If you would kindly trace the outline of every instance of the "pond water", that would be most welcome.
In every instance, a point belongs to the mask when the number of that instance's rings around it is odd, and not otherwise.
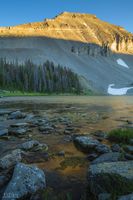
[[[46,174],[47,186],[47,194],[48,196],[52,195],[52,199],[68,199],[67,195],[73,197],[70,199],[81,199],[85,199],[86,181],[86,177],[87,169],[90,163],[87,159],[87,155],[78,150],[70,139],[71,135],[78,134],[90,134],[98,130],[101,130],[107,132],[113,129],[125,126],[129,126],[128,125],[126,120],[133,121],[133,97],[129,96],[114,97],[98,96],[94,97],[78,96],[54,96],[49,97],[16,97],[4,98],[0,99],[0,109],[5,109],[20,110],[27,113],[32,113],[38,116],[47,117],[54,122],[54,119],[59,118],[65,118],[72,122],[67,124],[68,127],[73,127],[73,132],[65,135],[64,131],[67,125],[59,122],[56,123],[60,131],[52,134],[43,134],[39,132],[38,128],[32,129],[30,133],[30,137],[39,141],[42,143],[46,143],[49,147],[48,154],[50,155],[47,160],[45,153],[39,152],[30,152],[25,158],[25,162],[35,164],[42,169],[43,169]],[[1,155],[18,147],[16,146],[30,138],[26,136],[22,138],[12,137],[7,140],[0,139],[1,151]],[[7,120],[5,115],[5,118],[0,116],[0,126],[8,126],[11,124],[17,122],[14,120]],[[60,151],[65,151],[65,156],[57,156]],[[41,198],[45,198],[46,193],[45,191]],[[106,143],[108,141],[102,141]],[[24,121],[22,120],[16,120],[19,121]]]

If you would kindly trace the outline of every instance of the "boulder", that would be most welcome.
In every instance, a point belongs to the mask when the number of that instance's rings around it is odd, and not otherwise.
[[[93,138],[88,136],[89,137],[85,136],[79,136],[74,138],[74,142],[76,146],[81,148],[81,150],[88,152],[90,152],[94,150],[95,150],[95,149],[100,143],[98,140],[94,139]]]
[[[133,160],[133,155],[131,154],[125,153],[124,158],[125,156],[125,159],[129,160]]]
[[[20,145],[19,144],[19,148],[26,151],[33,150],[42,150],[43,149],[48,150],[48,146],[45,144],[41,144],[39,141],[35,140],[31,140],[29,141],[28,141]]]
[[[10,135],[11,134],[18,136],[18,137],[25,134],[26,132],[27,134],[28,129],[24,127],[21,128],[21,127],[17,128],[11,128],[8,130]]]
[[[25,119],[27,122],[32,122],[33,118],[34,120],[35,115],[31,113],[32,114],[27,114],[27,117],[26,115]]]
[[[46,125],[48,126],[41,126],[39,127],[39,131],[41,131],[41,132],[49,134],[53,132],[54,130],[54,128],[50,126]]]
[[[16,123],[11,125],[11,127],[25,127],[29,126],[29,124],[25,122],[21,123]]]
[[[121,157],[121,154],[118,152],[110,152],[112,153],[107,153],[103,154],[94,160],[93,161],[91,164],[96,164],[106,162],[115,162],[120,161]]]
[[[124,150],[130,154],[133,154],[133,146],[128,145],[123,149],[126,149]]]
[[[133,145],[133,139],[130,139],[130,144]]]
[[[0,136],[3,136],[8,134],[8,129],[7,128],[3,128],[1,129],[0,127]]]
[[[97,145],[95,149],[99,154],[102,154],[111,152],[111,150],[109,146],[104,144],[101,144],[101,143]]]
[[[0,108],[0,115],[7,115],[11,113],[13,111],[3,109],[1,110]]]
[[[57,156],[58,155],[59,156],[63,156],[64,158],[65,154],[65,151],[61,150],[63,151],[58,152]]]
[[[98,200],[111,200],[111,195],[108,193],[102,193],[98,195]]]
[[[107,137],[107,134],[104,132],[100,130],[99,130],[95,132],[94,131],[93,135],[100,138],[104,138],[103,139]]]
[[[114,144],[111,146],[111,150],[114,152],[120,152],[121,150],[121,148],[119,144]]]
[[[10,199],[13,200],[25,198],[25,199],[29,199],[30,197],[31,196],[39,190],[46,188],[46,184],[45,175],[43,171],[35,166],[32,166],[26,165],[22,163],[19,163],[15,166],[12,178],[6,188],[3,195],[2,200],[8,199],[7,198],[10,193]]]
[[[92,161],[98,157],[99,156],[95,153],[91,153],[93,154],[89,154],[87,157],[88,160],[91,161]]]
[[[26,114],[21,112],[22,111],[14,111],[16,112],[12,112],[8,117],[8,119],[21,119],[26,117]]]
[[[119,200],[133,200],[133,193],[131,194],[122,196],[117,199]]]
[[[1,158],[0,159],[0,169],[3,170],[7,169],[14,166],[15,164],[16,166],[16,163],[21,161],[22,160],[21,151],[20,149],[15,149],[17,150],[14,150],[10,153]]]
[[[94,195],[96,199],[97,197],[98,199],[98,195],[102,193],[110,193],[111,195],[122,196],[120,195],[125,195],[133,192],[133,161],[121,161],[119,162],[100,163],[98,164],[90,165],[88,172],[88,192]]]

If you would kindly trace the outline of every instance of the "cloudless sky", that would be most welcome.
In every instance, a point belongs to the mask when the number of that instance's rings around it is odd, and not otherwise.
[[[51,18],[60,13],[64,11],[75,12],[87,13],[94,14],[99,18],[105,21],[118,25],[122,26],[128,30],[128,31],[133,32],[133,0],[0,0],[0,26],[8,26],[20,24],[24,23],[42,21],[46,18]]]

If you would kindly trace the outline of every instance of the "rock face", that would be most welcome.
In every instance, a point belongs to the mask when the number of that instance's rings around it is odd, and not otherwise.
[[[12,178],[11,180],[7,186],[6,191],[5,189],[4,195],[2,199],[3,200],[7,199],[10,193],[10,199],[13,200],[24,198],[27,198],[32,195],[39,190],[43,189],[47,186],[46,185],[45,175],[43,171],[34,166],[30,166],[20,163],[18,163],[15,167]]]
[[[39,36],[52,37],[58,39],[74,40],[86,43],[91,43],[86,50],[88,52],[98,52],[107,53],[109,46],[112,50],[117,51],[129,51],[133,50],[133,45],[132,47],[133,42],[132,40],[133,36],[132,34],[127,32],[124,28],[107,23],[99,19],[94,15],[88,14],[74,13],[64,12],[52,19],[46,19],[44,22],[32,23],[22,25],[11,27],[0,28],[0,36],[10,36],[12,35],[20,37],[25,36]],[[101,46],[98,51],[93,45],[91,48],[91,44],[97,44]],[[78,50],[82,53],[83,49]],[[60,29],[60,32],[57,31]],[[73,34],[70,32],[73,31]]]
[[[132,193],[133,189],[133,161],[129,161],[127,162],[117,162],[103,163],[92,165],[89,167],[88,174],[88,178],[89,192],[95,196],[96,197],[98,197],[99,194],[104,193],[111,193],[113,196],[114,194],[119,196],[124,195],[131,193]]]
[[[21,154],[21,150],[19,149],[15,149],[17,150],[13,150],[10,154],[5,155],[4,157],[0,158],[0,169],[4,170],[14,166],[16,163],[21,161],[22,159]]]

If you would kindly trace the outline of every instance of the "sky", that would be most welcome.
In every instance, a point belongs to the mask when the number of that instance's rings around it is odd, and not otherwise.
[[[46,18],[51,18],[57,15],[62,12],[66,11],[71,12],[76,12],[94,14],[99,18],[103,20],[123,27],[129,31],[129,32],[133,32],[133,0],[0,0],[0,26],[9,26],[26,23],[33,22],[43,21]]]

